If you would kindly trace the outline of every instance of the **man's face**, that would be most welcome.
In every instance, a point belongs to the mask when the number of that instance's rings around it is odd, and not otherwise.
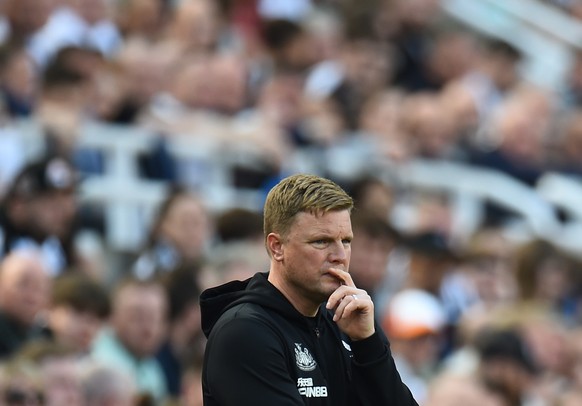
[[[388,238],[371,236],[363,230],[359,231],[355,230],[356,237],[352,246],[353,250],[352,267],[352,276],[355,282],[360,288],[365,289],[370,292],[379,287],[385,276],[389,260],[389,256],[394,244]]]
[[[350,214],[346,209],[342,211],[333,211],[316,215],[304,212],[297,215],[287,235],[282,237],[281,251],[282,255],[281,260],[283,267],[283,277],[291,288],[314,303],[320,303],[326,300],[341,284],[340,280],[328,273],[329,269],[333,268],[348,271],[351,253],[351,241],[353,237]]]
[[[182,197],[176,201],[168,213],[162,224],[161,229],[162,235],[166,238],[170,240],[179,251],[181,255],[187,259],[196,259],[201,253],[208,236],[208,230],[209,228],[207,215],[200,203],[196,199],[189,197]]]
[[[113,322],[116,335],[123,343],[131,353],[138,357],[145,357],[153,355],[158,348],[164,336],[166,311],[166,299],[162,288],[158,286],[146,286],[146,287],[130,285],[125,287],[119,292],[114,304]]]
[[[41,364],[41,371],[45,381],[46,389],[46,399],[45,406],[59,406],[63,405],[74,406],[81,406],[83,403],[83,397],[79,375],[78,365],[73,357],[50,357]]]
[[[24,325],[29,325],[33,323],[35,317],[41,310],[45,309],[49,299],[50,289],[50,280],[38,259],[24,256],[20,257],[9,257],[3,265],[0,281],[0,301],[3,311]]]
[[[31,226],[42,236],[54,235],[60,238],[65,237],[69,232],[77,210],[76,196],[72,192],[51,192],[36,197],[29,202],[29,211],[31,222]]]

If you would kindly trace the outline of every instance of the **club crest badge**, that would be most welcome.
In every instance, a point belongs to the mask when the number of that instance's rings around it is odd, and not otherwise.
[[[302,344],[295,343],[295,347],[296,364],[299,369],[303,371],[310,371],[314,370],[316,366],[316,362],[312,356],[306,348],[302,348]]]

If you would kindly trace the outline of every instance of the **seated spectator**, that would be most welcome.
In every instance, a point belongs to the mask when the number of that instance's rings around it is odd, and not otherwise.
[[[33,363],[39,370],[43,377],[45,389],[44,406],[84,406],[80,380],[81,364],[74,350],[66,346],[45,340],[35,340],[23,347],[16,356],[18,360],[22,360]]]
[[[0,91],[3,107],[6,111],[2,113],[10,117],[27,117],[33,112],[39,84],[39,77],[36,66],[24,49],[6,44],[0,51],[0,76],[1,82]]]
[[[521,89],[517,89],[508,96],[492,118],[484,143],[480,149],[476,149],[470,158],[472,164],[500,171],[530,186],[534,186],[547,166],[547,153],[544,142],[549,128],[553,100],[549,95],[539,89],[531,87],[525,87]]]
[[[168,337],[158,352],[156,356],[164,372],[169,394],[173,399],[178,399],[182,391],[182,384],[183,376],[188,360],[203,357],[205,339],[201,329],[199,301],[200,289],[197,281],[198,271],[186,267],[182,267],[164,275],[164,286],[168,297],[169,307]]]
[[[352,228],[354,235],[352,243],[352,253],[350,261],[350,273],[355,283],[359,288],[367,291],[375,303],[375,310],[379,316],[384,307],[389,295],[385,288],[386,280],[388,276],[388,268],[389,258],[398,241],[399,235],[386,221],[369,212],[357,211],[352,216]]]
[[[163,287],[158,282],[129,279],[122,282],[117,286],[113,295],[112,303],[111,326],[100,333],[93,344],[91,354],[95,360],[112,365],[134,378],[139,392],[152,395],[159,403],[167,397],[167,388],[162,368],[154,356],[159,349],[164,338],[165,333],[167,310],[167,297]]]
[[[18,406],[22,405],[31,406],[43,406],[45,397],[45,386],[42,375],[38,368],[33,364],[29,362],[21,360],[13,360],[0,366],[0,399],[2,399],[2,405],[11,406]]]
[[[403,382],[408,386],[418,403],[422,405],[427,396],[428,383],[435,374],[441,346],[441,336],[446,322],[444,310],[436,297],[424,291],[416,289],[405,289],[394,296],[390,301],[383,320],[383,326],[390,340],[392,353]]]
[[[178,188],[171,191],[160,207],[152,227],[145,247],[137,259],[133,267],[133,274],[140,279],[148,279],[156,274],[168,272],[183,264],[193,264],[202,259],[211,236],[211,222],[201,200],[184,189]]]
[[[135,384],[131,376],[113,366],[103,365],[98,363],[94,363],[87,366],[81,377],[84,403],[85,406],[136,406],[135,402],[137,395]]]
[[[33,338],[39,336],[40,328],[38,316],[47,309],[50,296],[50,279],[38,253],[34,251],[17,251],[6,256],[0,263],[0,359],[9,357],[13,354],[23,345]]]
[[[65,275],[56,279],[53,286],[52,297],[48,318],[47,333],[57,342],[70,347],[79,354],[84,354],[89,352],[92,343],[97,334],[105,323],[110,311],[109,295],[103,286],[84,275]]]
[[[360,211],[370,213],[381,219],[388,221],[396,199],[396,192],[387,184],[379,178],[372,176],[362,176],[354,181],[350,188],[350,194],[354,200],[355,207],[356,211]]]
[[[203,406],[202,381],[202,359],[191,360],[185,368],[182,381],[181,404],[185,406]]]
[[[479,369],[479,377],[490,390],[497,394],[509,405],[519,405],[526,401],[533,390],[536,375],[540,372],[528,346],[520,334],[514,330],[498,330],[494,329],[481,335],[477,343],[477,347],[481,358],[481,363]]]
[[[404,238],[404,245],[409,249],[409,261],[408,268],[404,283],[404,287],[420,289],[439,296],[442,283],[446,275],[452,270],[458,259],[456,254],[442,234],[431,232],[426,232]]]
[[[506,406],[502,399],[492,393],[480,382],[472,376],[468,375],[441,374],[430,384],[427,397],[426,406],[447,406],[468,405],[491,406]]]
[[[0,257],[14,250],[24,249],[33,247],[41,250],[44,264],[48,272],[52,275],[58,275],[74,263],[79,260],[74,251],[74,221],[77,215],[76,188],[76,175],[69,163],[63,159],[54,157],[31,163],[24,167],[14,180],[0,208],[0,244]]]
[[[582,319],[582,314],[580,314],[580,301],[577,289],[578,279],[577,272],[579,268],[577,261],[551,243],[540,240],[534,240],[517,249],[515,255],[514,272],[517,282],[518,294],[522,300],[547,307],[561,316],[571,325],[577,325]]]
[[[219,214],[215,220],[217,237],[222,243],[227,243],[239,241],[256,241],[263,245],[263,222],[262,215],[258,212],[242,208],[232,208]]]

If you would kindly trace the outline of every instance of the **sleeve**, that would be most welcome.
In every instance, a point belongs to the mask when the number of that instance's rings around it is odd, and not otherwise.
[[[246,406],[267,405],[296,406],[305,405],[297,389],[296,385],[287,368],[288,363],[286,357],[284,347],[278,335],[268,326],[258,320],[248,319],[233,319],[216,331],[207,344],[206,369],[203,382],[205,396],[209,396],[216,400],[216,404],[224,406]]]
[[[351,347],[354,355],[352,363],[352,376],[356,392],[361,405],[408,406],[418,406],[409,389],[402,381],[390,351],[388,341],[379,328],[373,335],[364,340],[351,342]]]

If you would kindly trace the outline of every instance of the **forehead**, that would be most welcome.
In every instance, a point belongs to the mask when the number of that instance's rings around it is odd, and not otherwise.
[[[301,212],[296,215],[291,227],[290,232],[296,234],[306,235],[317,234],[352,234],[351,219],[350,214],[348,210],[341,210],[339,211],[334,211],[315,213]]]

